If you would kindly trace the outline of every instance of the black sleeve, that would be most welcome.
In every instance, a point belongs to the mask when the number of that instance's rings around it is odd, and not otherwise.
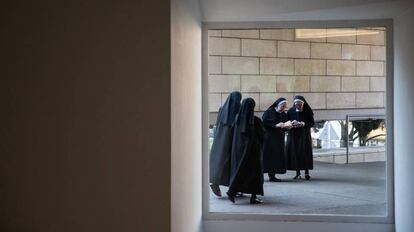
[[[264,139],[265,133],[266,133],[264,128],[263,123],[261,119],[257,117],[255,117],[254,127],[256,136],[258,140],[262,143]]]
[[[313,114],[309,114],[308,117],[308,121],[309,122],[305,123],[309,125],[309,127],[313,127],[315,123],[314,120]]]
[[[290,108],[287,112],[287,121],[291,120],[289,121],[297,120],[294,114],[295,113],[296,115],[296,111],[295,110],[291,108],[291,110]]]
[[[287,121],[291,120],[290,111],[290,109],[286,114]]]
[[[275,129],[275,124],[277,124],[277,121],[276,116],[275,118],[273,114],[272,116],[272,112],[268,110],[266,110],[263,115],[262,117],[263,121],[263,124],[266,129]]]
[[[288,119],[288,115],[287,113],[283,113],[279,115],[281,116],[280,117],[279,121],[283,123],[288,122],[286,121],[290,121]],[[283,131],[284,132],[288,131],[288,129],[284,128],[277,128]]]

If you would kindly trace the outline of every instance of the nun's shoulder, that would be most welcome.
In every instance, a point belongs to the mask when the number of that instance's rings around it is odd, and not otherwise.
[[[287,114],[295,113],[296,111],[297,110],[293,107],[291,107],[287,112]]]
[[[264,111],[263,115],[268,114],[272,114],[270,113],[276,112],[274,108],[268,108],[268,109]]]
[[[258,118],[260,117],[254,116],[254,123],[255,125],[259,125],[263,126],[263,122],[262,119]]]

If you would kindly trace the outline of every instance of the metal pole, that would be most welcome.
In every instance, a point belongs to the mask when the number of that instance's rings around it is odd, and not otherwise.
[[[346,128],[345,126],[346,130],[346,164],[350,163],[349,162],[349,130],[348,126],[349,122],[349,115],[346,115]]]

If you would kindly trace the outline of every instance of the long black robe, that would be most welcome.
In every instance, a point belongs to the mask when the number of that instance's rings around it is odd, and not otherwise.
[[[254,100],[248,98],[243,101],[240,113],[237,117],[238,117],[235,124],[232,149],[231,162],[231,170],[229,191],[235,193],[237,192],[263,195],[263,186],[264,180],[263,180],[262,157],[262,149],[264,133],[264,128],[261,119],[253,115],[254,105]]]
[[[211,148],[210,155],[210,183],[217,185],[229,186],[230,170],[230,165],[231,149],[233,137],[233,124],[236,116],[240,108],[241,93],[237,92],[232,92],[228,97],[224,105],[220,108],[217,119],[216,124],[216,129],[213,143]]]
[[[313,159],[312,144],[311,133],[310,129],[314,124],[313,112],[305,108],[302,112],[297,112],[295,107],[293,107],[287,112],[288,120],[294,121],[293,120],[301,121],[305,122],[305,126],[290,129],[288,134],[286,150],[287,158],[287,170],[309,170],[313,169]]]
[[[274,107],[271,107],[265,111],[262,117],[264,126],[267,132],[264,140],[263,149],[263,173],[271,173],[282,174],[286,173],[285,143],[285,129],[281,128],[276,128],[275,125],[281,122],[283,123],[287,121],[287,113],[283,112],[278,113]]]

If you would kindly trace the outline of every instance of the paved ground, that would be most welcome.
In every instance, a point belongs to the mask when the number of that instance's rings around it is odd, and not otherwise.
[[[279,214],[339,214],[344,215],[348,214],[361,215],[384,215],[386,211],[385,162],[356,163],[350,164],[332,164],[315,162],[314,170],[310,172],[312,177],[311,181],[301,180],[293,180],[294,172],[288,172],[287,174],[277,176],[283,180],[283,182],[277,183],[269,182],[266,174],[264,188],[265,194],[262,198],[264,203],[260,205],[250,205],[249,202],[250,195],[236,199],[236,204],[234,204],[225,197],[219,198],[210,192],[210,212],[219,212],[254,213]],[[221,187],[224,196],[227,188]]]

